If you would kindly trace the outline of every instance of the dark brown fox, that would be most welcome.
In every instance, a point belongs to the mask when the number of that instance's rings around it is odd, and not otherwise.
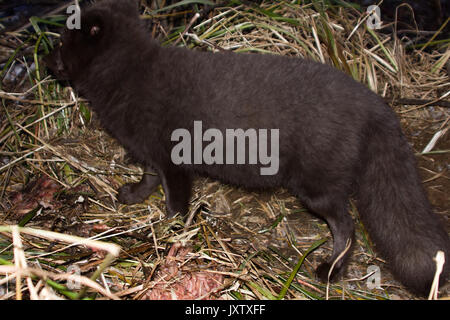
[[[81,10],[81,30],[64,30],[61,39],[61,45],[46,58],[46,63],[57,77],[67,79],[79,93],[90,101],[104,128],[124,146],[145,168],[145,172],[156,172],[157,176],[145,173],[140,183],[124,185],[119,192],[119,201],[129,204],[143,202],[161,183],[165,193],[168,216],[188,211],[192,180],[195,175],[208,176],[233,185],[259,189],[284,187],[297,196],[310,211],[325,219],[331,230],[334,241],[333,253],[328,261],[318,267],[318,276],[327,281],[330,267],[354,236],[354,223],[348,211],[349,197],[355,196],[360,216],[379,252],[388,262],[395,277],[415,293],[426,294],[429,290],[436,270],[433,258],[439,250],[444,251],[446,262],[440,282],[444,284],[449,274],[450,244],[449,236],[438,216],[432,210],[421,183],[413,153],[402,133],[397,117],[380,97],[345,74],[326,65],[298,58],[271,55],[199,52],[178,47],[161,47],[148,33],[139,18],[135,1],[118,0],[112,1],[104,0]],[[211,164],[175,164],[170,154],[177,143],[170,138],[176,129],[183,128],[194,134],[194,121],[201,121],[203,128],[214,128],[224,133],[228,129],[279,129],[279,167],[276,174],[261,175],[262,164],[229,164],[218,162]],[[333,267],[331,280],[341,274],[350,250]],[[223,156],[232,151],[224,147]]]

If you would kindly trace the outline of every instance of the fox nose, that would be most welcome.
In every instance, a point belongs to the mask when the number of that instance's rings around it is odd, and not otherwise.
[[[56,48],[49,54],[43,58],[43,61],[45,65],[58,79],[63,80],[66,76],[66,71],[64,67],[64,64],[61,57],[61,51],[59,46],[58,48]]]

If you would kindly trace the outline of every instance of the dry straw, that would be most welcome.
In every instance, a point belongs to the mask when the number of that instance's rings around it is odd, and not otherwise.
[[[284,190],[256,193],[220,184],[215,181],[200,179],[195,183],[191,206],[192,218],[187,226],[179,216],[165,221],[164,193],[161,188],[142,204],[126,206],[116,202],[116,190],[124,183],[138,180],[142,170],[128,161],[125,151],[101,129],[87,102],[77,97],[72,91],[48,77],[40,59],[57,42],[57,31],[46,27],[64,23],[64,18],[53,13],[31,20],[29,30],[22,29],[1,35],[0,46],[7,54],[2,61],[0,97],[0,222],[0,231],[0,291],[5,299],[79,298],[126,299],[144,299],[156,285],[171,258],[180,263],[169,283],[206,278],[223,279],[212,294],[202,292],[197,298],[252,299],[370,299],[411,298],[410,294],[394,280],[375,253],[362,226],[358,224],[354,255],[345,282],[324,285],[316,280],[313,270],[330,251],[331,245],[320,241],[331,236],[326,225],[308,213],[295,198]],[[227,50],[258,54],[273,54],[302,57],[329,64],[341,70],[386,98],[398,114],[405,131],[417,152],[427,188],[440,214],[449,215],[448,199],[449,179],[445,159],[450,151],[448,143],[449,109],[438,105],[449,97],[450,85],[446,68],[450,58],[448,41],[431,39],[419,50],[404,42],[393,34],[368,29],[365,23],[366,13],[347,6],[329,6],[327,1],[263,1],[259,7],[246,0],[229,6],[216,6],[206,14],[198,15],[190,2],[186,7],[175,2],[170,8],[163,0],[161,6],[145,7],[142,16],[149,23],[149,33],[159,38],[163,44],[185,46],[193,50]],[[368,288],[365,282],[368,264],[381,266],[383,290]],[[65,281],[73,276],[68,270],[73,263],[81,269],[78,280],[85,290],[69,289]],[[175,242],[186,244],[183,256],[169,253]],[[356,210],[350,211],[358,223]],[[35,181],[52,186],[47,189]],[[17,214],[18,206],[26,214]],[[407,98],[415,104],[402,103]],[[449,296],[445,290],[440,296]]]

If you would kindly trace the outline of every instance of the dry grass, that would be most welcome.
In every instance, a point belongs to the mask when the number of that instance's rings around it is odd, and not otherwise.
[[[253,193],[206,179],[196,180],[190,213],[197,213],[188,228],[181,217],[165,220],[164,194],[161,188],[143,204],[128,206],[116,202],[117,189],[122,183],[139,180],[142,170],[129,162],[123,148],[103,132],[87,102],[48,76],[39,61],[58,37],[50,23],[64,22],[59,16],[31,20],[32,30],[3,34],[0,39],[2,74],[0,125],[0,226],[0,262],[0,299],[86,298],[93,299],[203,298],[210,299],[377,299],[414,298],[391,277],[382,260],[372,251],[370,242],[353,209],[352,213],[357,223],[357,243],[345,280],[328,287],[315,279],[314,269],[331,250],[331,235],[325,223],[306,212],[298,201],[284,190],[262,193]],[[432,103],[424,105],[407,105],[396,102],[401,98],[435,100],[443,97],[448,101],[450,82],[445,67],[450,57],[448,43],[438,46],[429,45],[427,51],[414,49],[405,54],[405,43],[390,35],[368,30],[359,10],[340,6],[326,8],[321,2],[301,5],[294,1],[265,2],[258,8],[236,2],[230,6],[218,7],[206,15],[190,21],[194,9],[190,6],[155,12],[153,8],[146,8],[143,18],[153,18],[149,32],[159,37],[165,45],[182,45],[195,50],[232,50],[238,52],[268,53],[304,57],[324,62],[344,71],[391,101],[418,156],[426,187],[436,211],[449,221],[449,110]],[[381,267],[381,288],[368,289],[367,284],[368,269],[372,264]],[[420,153],[438,132],[442,132],[433,149],[424,155]],[[120,252],[112,252],[111,243],[120,246]],[[442,290],[441,297],[449,296],[449,291]],[[73,271],[81,276],[73,279]],[[11,227],[17,224],[28,228]]]

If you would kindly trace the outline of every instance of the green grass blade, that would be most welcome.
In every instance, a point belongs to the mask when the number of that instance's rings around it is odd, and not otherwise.
[[[199,4],[210,5],[214,5],[214,3],[210,1],[204,0],[184,0],[174,4],[152,11],[151,14],[155,14],[160,12],[172,9],[180,6],[192,4]]]
[[[280,293],[277,298],[279,300],[283,299],[286,295],[287,291],[296,275],[302,264],[307,255],[313,251],[321,245],[327,241],[327,240],[328,239],[324,238],[313,243],[308,249],[302,256],[299,260],[299,261],[291,273],[288,279],[284,285]]]

